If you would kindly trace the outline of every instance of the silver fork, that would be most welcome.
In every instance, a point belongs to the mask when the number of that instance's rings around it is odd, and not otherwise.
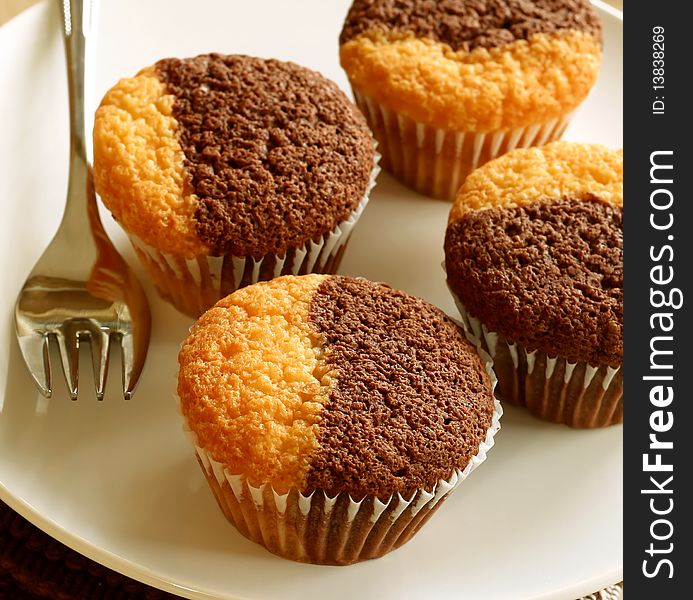
[[[19,294],[15,307],[15,321],[17,337],[22,354],[34,380],[44,396],[50,397],[53,391],[50,352],[50,339],[57,341],[63,370],[71,398],[76,400],[78,391],[80,341],[90,341],[97,399],[103,399],[109,363],[110,349],[114,342],[119,342],[121,352],[123,393],[126,400],[130,398],[142,371],[149,343],[150,327],[149,305],[140,283],[111,243],[101,223],[96,204],[91,167],[87,154],[85,93],[89,88],[85,81],[91,70],[85,66],[94,5],[88,0],[59,0],[62,18],[68,79],[70,118],[70,146],[69,179],[65,212],[57,233],[32,270]]]

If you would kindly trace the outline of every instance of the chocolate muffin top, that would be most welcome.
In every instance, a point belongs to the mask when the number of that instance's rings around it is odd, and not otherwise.
[[[371,494],[385,500],[396,492],[408,497],[418,489],[431,490],[440,479],[449,479],[455,469],[464,469],[485,439],[494,415],[494,393],[484,364],[460,328],[433,305],[382,284],[341,276],[284,277],[238,290],[201,316],[181,350],[178,389],[183,412],[201,447],[234,474],[245,474],[254,486],[269,482],[279,494],[296,487],[305,494],[320,488],[330,496],[346,491],[356,500]]]
[[[210,54],[187,59],[164,59],[129,80],[122,80],[105,97],[95,117],[95,182],[100,196],[125,228],[157,248],[192,255],[203,253],[261,257],[267,254],[283,255],[289,248],[301,248],[310,240],[317,240],[349,216],[364,196],[374,164],[373,141],[362,116],[336,85],[317,73],[291,63],[245,56]]]
[[[370,30],[397,31],[447,44],[454,50],[470,51],[476,48],[490,48],[529,38],[532,34],[557,32],[563,30],[583,31],[601,42],[601,23],[589,0],[497,0],[354,0],[346,18],[340,37],[341,45]]]
[[[543,148],[516,151],[489,163],[468,179],[457,197],[446,233],[445,252],[449,286],[468,311],[490,330],[532,351],[538,350],[576,362],[584,361],[594,366],[605,364],[617,368],[623,361],[623,245],[622,154],[601,147],[559,142]],[[526,187],[524,194],[513,187]]]

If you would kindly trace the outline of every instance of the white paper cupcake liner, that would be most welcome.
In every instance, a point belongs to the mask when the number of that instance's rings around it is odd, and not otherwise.
[[[623,419],[623,375],[621,367],[615,368],[608,365],[593,366],[583,361],[573,363],[562,357],[552,357],[539,350],[529,351],[522,345],[508,342],[501,334],[489,331],[481,321],[470,314],[455,293],[450,290],[460,313],[463,327],[491,356],[498,381],[498,394],[502,401],[526,407],[530,412],[541,419],[561,423],[578,428],[596,428],[621,423]]]
[[[515,149],[542,145],[560,139],[573,116],[573,112],[547,121],[513,129],[479,133],[448,130],[434,127],[416,121],[384,106],[371,98],[352,88],[356,102],[363,113],[378,142],[384,168],[408,186],[423,194],[439,198],[452,200],[468,174],[477,167],[492,159]]]
[[[128,232],[128,236],[139,258],[151,276],[159,293],[179,310],[195,318],[216,303],[220,299],[241,287],[283,275],[299,275],[311,273],[336,273],[352,232],[366,206],[380,170],[378,163],[381,155],[375,151],[374,165],[364,196],[349,217],[337,225],[334,230],[326,234],[317,242],[310,240],[302,247],[290,250],[283,256],[267,255],[259,259],[249,256],[242,257],[229,254],[222,256],[199,256],[189,259],[181,255],[161,251]]]
[[[439,481],[431,491],[419,489],[408,499],[397,493],[383,501],[374,496],[367,496],[357,501],[345,492],[330,498],[322,489],[306,495],[296,488],[279,495],[270,484],[250,485],[245,476],[231,473],[220,463],[216,461],[199,444],[196,436],[185,423],[183,428],[193,445],[201,468],[220,508],[229,521],[246,537],[266,547],[270,551],[287,559],[318,564],[345,565],[381,556],[407,542],[417,532],[451,492],[459,486],[486,458],[488,451],[494,446],[494,437],[500,428],[502,409],[500,402],[494,398],[494,411],[490,427],[476,454],[463,469],[455,469],[448,479]],[[495,390],[496,380],[489,355],[479,350]]]

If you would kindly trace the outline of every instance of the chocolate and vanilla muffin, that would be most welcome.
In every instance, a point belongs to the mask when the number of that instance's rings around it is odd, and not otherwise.
[[[288,559],[322,564],[347,564],[380,556],[409,540],[457,485],[484,460],[499,426],[500,406],[494,398],[492,370],[456,323],[431,304],[385,285],[358,278],[313,274],[302,276],[287,276],[245,287],[224,298],[197,320],[179,354],[178,396],[185,423],[195,443],[198,460],[222,511],[243,535]]]
[[[597,145],[558,142],[539,148],[515,150],[473,171],[460,190],[451,211],[445,239],[445,261],[448,283],[469,328],[480,338],[493,359],[501,400],[525,406],[537,417],[582,428],[600,427],[623,422],[623,154]]]
[[[182,311],[195,316],[238,287],[286,273],[335,272],[352,229],[367,202],[377,169],[373,138],[361,113],[334,84],[318,73],[289,62],[236,55],[209,54],[185,59],[165,59],[118,83],[106,93],[96,113],[94,129],[94,172],[96,192],[127,233],[160,293]]]
[[[544,144],[560,138],[577,106],[583,101],[596,81],[602,57],[602,37],[600,19],[588,0],[354,0],[340,35],[340,58],[358,102],[378,140],[384,167],[405,183],[424,194],[451,200],[467,174],[479,165],[514,148]]]

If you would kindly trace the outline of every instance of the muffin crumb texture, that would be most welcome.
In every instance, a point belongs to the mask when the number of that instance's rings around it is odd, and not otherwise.
[[[194,225],[194,214],[198,205],[192,194],[182,192],[184,179],[184,157],[177,139],[177,123],[172,114],[174,97],[167,93],[153,68],[146,68],[132,78],[123,79],[107,92],[96,112],[94,124],[94,168],[95,188],[115,217],[125,228],[159,248],[191,256],[204,252],[205,247],[197,237]]]
[[[535,2],[516,0],[493,0],[482,2],[411,0],[356,0],[346,18],[340,39],[340,59],[353,88],[382,106],[429,126],[449,130],[479,133],[520,128],[537,123],[545,123],[570,113],[584,100],[596,80],[601,62],[601,26],[597,13],[587,0],[539,0]]]
[[[245,475],[253,486],[269,483],[278,494],[297,487],[304,495],[320,489],[330,497],[346,492],[355,500],[374,495],[384,501],[398,493],[409,499],[418,489],[432,490],[440,479],[449,479],[455,469],[464,469],[484,441],[494,413],[494,393],[483,362],[461,328],[429,303],[380,284],[350,277],[313,275],[301,277],[289,276],[243,288],[218,303],[197,321],[181,351],[178,391],[183,414],[201,446],[233,475]]]
[[[489,208],[522,206],[544,198],[558,199],[564,197],[581,198],[587,196],[597,196],[600,200],[616,206],[623,206],[623,150],[615,151],[597,144],[582,144],[560,141],[541,147],[513,151],[482,166],[469,175],[458,193],[449,216],[449,222],[457,221],[466,211]]]
[[[460,328],[438,309],[427,302],[386,286],[361,279],[334,277],[325,280],[317,290],[311,308],[311,318],[325,339],[327,364],[336,372],[336,381],[322,415],[318,448],[309,468],[307,489],[325,489],[330,496],[346,489],[356,500],[368,494],[386,498],[397,491],[408,498],[417,489],[431,490],[440,479],[449,479],[454,467],[464,468],[477,451],[491,423],[493,400],[489,379],[482,362]]]
[[[500,333],[510,342],[522,344],[529,351],[539,349],[551,356],[565,357],[571,362],[584,361],[594,366],[602,364],[618,367],[623,361],[623,217],[621,207],[609,205],[594,197],[577,200],[572,198],[548,199],[513,208],[496,208],[470,212],[450,225],[446,237],[446,255],[450,269],[449,282],[471,314],[482,320],[489,330]]]
[[[158,250],[191,258],[201,254],[246,257],[284,256],[289,250],[301,249],[312,240],[316,242],[350,216],[365,195],[374,166],[373,139],[363,117],[337,85],[315,72],[290,62],[236,55],[207,54],[185,59],[164,59],[130,79],[123,79],[107,93],[95,115],[94,162],[96,190],[125,229]]]
[[[503,46],[455,52],[447,45],[397,32],[384,33],[376,30],[366,33],[340,47],[341,62],[354,88],[381,104],[414,120],[438,128],[468,132],[507,130],[544,122],[571,112],[585,99],[596,80],[601,62],[601,48],[593,37],[582,32],[565,31],[550,35],[536,34],[527,39]]]
[[[288,248],[301,248],[308,239],[318,239],[348,217],[364,195],[373,165],[372,138],[362,116],[336,85],[318,73],[293,63],[245,56],[210,54],[188,59],[168,59],[157,62],[156,71],[175,98],[173,113],[179,125],[179,140],[185,156],[186,182],[200,200],[196,216],[198,236],[217,253],[229,253],[239,256],[283,255]]]
[[[250,483],[257,486],[270,480],[278,493],[283,493],[300,481],[316,448],[320,410],[333,384],[333,375],[321,360],[322,342],[319,335],[310,329],[308,317],[311,294],[325,276],[310,275],[289,280],[282,278],[241,289],[222,300],[199,319],[181,350],[178,392],[183,413],[194,428],[199,444],[216,460],[224,464],[231,474],[245,473]]]
[[[582,31],[591,35],[597,40],[601,41],[601,24],[595,11],[588,0],[536,0],[529,2],[522,0],[487,0],[483,2],[464,0],[355,0],[352,4],[340,36],[340,43],[343,44],[365,32],[374,30],[408,32],[420,38],[426,38],[447,44],[454,50],[471,51],[478,47],[491,48],[527,38],[536,33],[551,33],[563,30]]]
[[[562,357],[572,363],[584,362],[595,367],[605,364],[617,369],[623,361],[623,225],[622,152],[592,145],[560,142],[540,148],[517,150],[486,164],[470,175],[458,195],[451,212],[445,240],[446,269],[449,286],[470,314],[481,321],[489,331],[499,334],[509,343],[518,343],[529,352],[539,350],[551,357]]]

